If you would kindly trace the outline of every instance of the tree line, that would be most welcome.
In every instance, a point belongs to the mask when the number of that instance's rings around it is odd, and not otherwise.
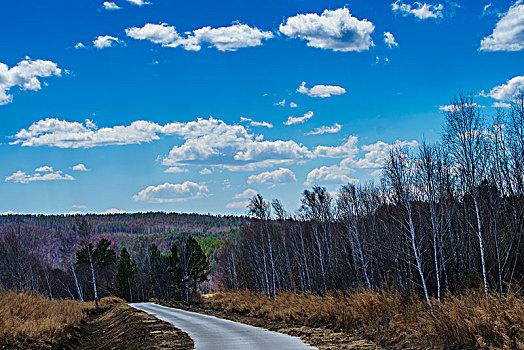
[[[292,215],[286,212],[278,199],[269,201],[258,195],[251,199],[247,212],[257,219],[241,227],[238,240],[232,240],[221,250],[218,268],[221,286],[226,289],[246,289],[264,292],[272,299],[281,290],[311,291],[320,293],[345,288],[379,288],[387,285],[402,290],[417,290],[431,308],[432,298],[439,300],[444,292],[456,293],[468,288],[480,288],[486,292],[508,293],[518,291],[524,278],[524,95],[519,95],[508,110],[498,109],[494,115],[488,117],[470,95],[458,94],[446,109],[442,140],[434,144],[423,142],[416,149],[392,148],[385,162],[379,183],[343,185],[335,195],[320,185],[303,191],[299,210]]]
[[[87,216],[77,216],[72,229],[74,234],[58,242],[59,252],[63,265],[59,268],[53,268],[40,256],[24,246],[22,242],[23,232],[23,225],[19,224],[11,227],[11,231],[3,235],[0,240],[0,287],[20,291],[35,291],[53,298],[70,298],[82,301],[93,300],[97,302],[103,296],[115,295],[130,301],[147,300],[151,297],[170,300],[190,300],[198,295],[198,288],[201,283],[207,281],[210,264],[198,241],[190,235],[181,235],[168,252],[161,252],[156,245],[147,239],[141,240],[135,255],[131,256],[126,248],[122,248],[118,255],[110,240],[103,238],[94,243],[93,237],[95,233]]]

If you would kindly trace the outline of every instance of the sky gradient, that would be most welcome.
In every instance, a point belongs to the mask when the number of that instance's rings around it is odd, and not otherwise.
[[[524,88],[524,3],[520,1],[434,1],[428,2],[392,1],[208,1],[178,2],[167,0],[64,1],[6,0],[2,5],[0,60],[0,213],[40,213],[168,211],[226,214],[245,214],[246,201],[257,192],[269,199],[279,198],[290,211],[296,210],[302,190],[316,183],[334,191],[343,183],[376,180],[383,159],[392,145],[415,147],[423,138],[429,141],[439,140],[445,107],[458,91],[471,92],[487,114],[495,107],[504,108],[516,93]]]

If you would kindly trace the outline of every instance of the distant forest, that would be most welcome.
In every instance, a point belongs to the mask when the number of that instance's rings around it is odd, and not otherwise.
[[[188,300],[196,295],[203,282],[211,280],[202,288],[218,290],[240,289],[263,292],[271,299],[281,290],[306,291],[322,294],[336,290],[393,288],[403,291],[416,291],[432,308],[432,300],[439,300],[444,293],[459,293],[465,289],[480,288],[483,292],[518,293],[524,284],[524,95],[520,95],[508,109],[499,109],[492,115],[487,115],[471,96],[459,94],[446,109],[442,140],[434,144],[422,142],[417,149],[393,148],[388,154],[379,183],[343,185],[335,195],[320,185],[302,192],[300,209],[295,213],[288,213],[278,199],[267,200],[258,194],[252,198],[247,209],[248,217],[153,213],[71,216],[0,216],[0,285],[5,288],[29,289],[53,296],[92,299],[98,294],[114,294],[135,300],[153,297]]]
[[[190,256],[182,257],[188,238],[193,237],[206,257],[209,264],[206,277],[216,264],[216,253],[224,240],[234,236],[242,224],[248,221],[247,217],[151,212],[150,213],[66,215],[0,215],[0,287],[22,291],[33,290],[49,296],[91,300],[95,299],[95,289],[99,297],[116,294],[126,298],[144,299],[151,297],[173,298],[182,295],[179,267],[181,262],[192,263]],[[130,287],[119,293],[115,290],[115,286],[122,283],[118,281],[118,264],[124,249],[128,257]],[[177,256],[172,260],[173,250]],[[92,284],[97,284],[96,290]]]

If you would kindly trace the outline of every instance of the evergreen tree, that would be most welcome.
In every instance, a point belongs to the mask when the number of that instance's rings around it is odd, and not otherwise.
[[[182,299],[184,290],[184,278],[183,269],[181,268],[180,259],[178,255],[178,248],[174,243],[171,247],[170,252],[167,258],[168,260],[168,268],[169,278],[168,282],[170,290],[170,296],[175,299]]]
[[[118,262],[117,267],[115,278],[115,293],[119,296],[127,300],[133,301],[132,289],[132,285],[134,278],[136,274],[136,266],[135,261],[131,259],[129,254],[126,248],[122,248]]]
[[[188,237],[183,247],[182,261],[182,265],[184,276],[184,280],[186,287],[186,301],[189,301],[189,293],[191,289],[195,296],[196,295],[199,284],[208,280],[209,269],[210,265],[206,256],[199,244],[193,237]]]

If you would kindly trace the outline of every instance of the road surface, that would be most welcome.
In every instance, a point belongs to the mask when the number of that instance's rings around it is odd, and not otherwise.
[[[132,303],[128,305],[155,316],[159,319],[172,323],[176,327],[186,332],[194,341],[195,349],[200,350],[233,350],[237,349],[246,350],[255,350],[314,349],[308,345],[304,344],[299,338],[223,319],[211,316],[163,306],[153,303]]]

